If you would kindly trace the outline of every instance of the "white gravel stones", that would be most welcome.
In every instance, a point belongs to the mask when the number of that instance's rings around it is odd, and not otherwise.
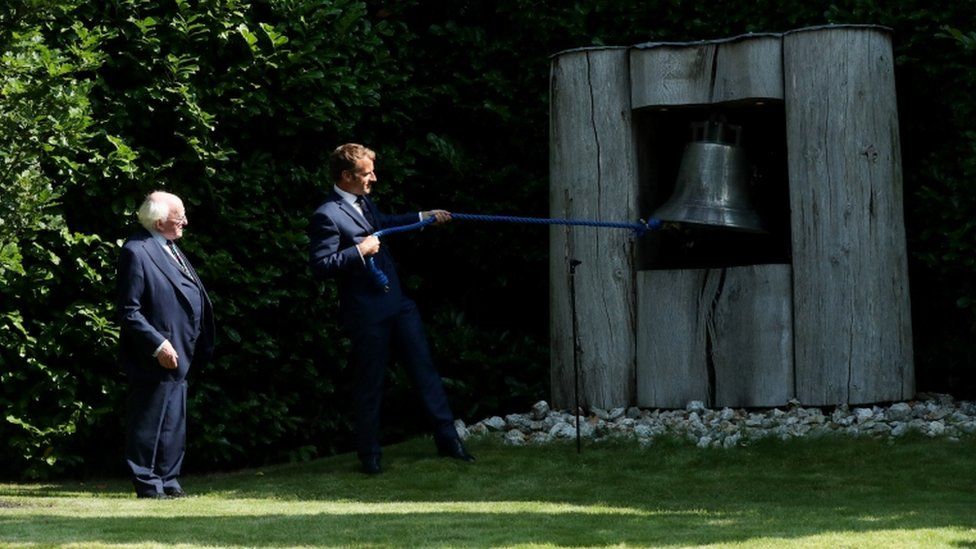
[[[517,446],[525,444],[526,436],[520,430],[516,429],[512,429],[507,431],[504,437],[504,441],[508,444]]]
[[[500,431],[505,429],[506,423],[502,418],[497,416],[494,416],[482,421],[486,428],[491,431]]]
[[[550,405],[545,401],[540,401],[532,406],[532,409],[530,414],[533,420],[540,421],[546,418],[550,411]]]
[[[907,403],[903,402],[899,402],[890,406],[888,410],[888,417],[893,421],[905,421],[911,418],[912,410],[911,406]]]
[[[783,409],[748,410],[725,408],[719,410],[707,409],[702,401],[690,401],[683,410],[642,410],[635,407],[606,410],[594,408],[580,418],[580,437],[594,440],[627,437],[636,439],[641,446],[649,446],[657,437],[670,436],[686,439],[701,448],[730,448],[768,437],[786,440],[799,437],[834,434],[892,439],[914,432],[930,437],[944,437],[951,440],[976,434],[976,403],[967,401],[955,402],[951,396],[942,394],[920,394],[915,401],[893,403],[889,406],[857,407],[851,410],[844,404],[831,410],[802,406],[794,399]],[[570,440],[576,437],[576,416],[569,411],[552,410],[546,401],[538,401],[527,414],[507,414],[504,419],[496,415],[469,426],[457,419],[455,426],[462,440],[474,436],[497,436],[510,445],[541,444],[556,440]]]

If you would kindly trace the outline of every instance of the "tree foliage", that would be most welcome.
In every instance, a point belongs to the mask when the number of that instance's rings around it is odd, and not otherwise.
[[[61,20],[77,6],[73,3],[36,0],[11,1],[0,17],[0,195],[0,388],[0,437],[6,442],[0,456],[9,470],[37,477],[80,463],[83,455],[63,449],[84,436],[108,411],[104,395],[115,390],[112,377],[91,371],[114,341],[115,327],[110,323],[105,282],[111,279],[110,250],[98,235],[86,235],[72,230],[65,221],[62,197],[72,189],[90,182],[92,177],[127,167],[124,159],[100,153],[100,142],[115,139],[96,127],[89,98],[94,74],[106,59],[100,50],[104,29],[75,20],[68,24]],[[79,378],[89,381],[102,395],[87,393]]]
[[[162,187],[184,197],[190,222],[183,245],[207,285],[217,313],[218,345],[214,364],[191,374],[189,467],[214,469],[309,458],[349,447],[351,427],[347,349],[337,327],[334,285],[313,280],[306,266],[306,219],[327,192],[326,155],[338,142],[366,142],[379,153],[377,200],[386,211],[441,207],[458,212],[547,214],[548,56],[562,49],[594,45],[625,45],[654,40],[696,40],[830,23],[879,23],[894,28],[916,331],[916,359],[921,389],[974,391],[970,340],[976,330],[976,288],[973,283],[976,135],[971,129],[975,8],[967,2],[935,9],[920,0],[900,0],[897,11],[879,0],[816,2],[757,0],[547,3],[536,0],[465,0],[444,5],[414,0],[387,3],[371,0],[9,0],[0,11],[0,435],[0,461],[9,474],[35,476],[120,470],[125,382],[114,361],[117,332],[111,298],[118,245],[132,229],[132,212],[146,192]],[[547,234],[545,230],[458,224],[390,239],[405,279],[425,314],[432,346],[458,415],[468,420],[525,407],[548,394]],[[417,432],[425,425],[404,375],[395,369],[387,396],[389,437]]]

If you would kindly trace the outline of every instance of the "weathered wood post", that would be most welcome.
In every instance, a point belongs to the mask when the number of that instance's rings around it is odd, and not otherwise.
[[[784,65],[793,248],[797,398],[807,405],[878,402],[910,398],[915,394],[900,155],[892,47],[889,32],[884,28],[848,26],[804,29],[784,35]]]
[[[634,285],[635,266],[632,237],[625,231],[553,226],[550,231],[551,377],[553,404],[569,408],[573,401],[573,352],[577,348],[581,374],[580,405],[609,408],[633,402],[634,389],[635,316]],[[629,85],[629,68],[626,48],[598,48],[566,52],[553,59],[551,72],[550,163],[550,213],[555,217],[613,220],[637,220],[635,143],[632,130]],[[576,333],[569,300],[569,260],[583,261],[576,271]]]

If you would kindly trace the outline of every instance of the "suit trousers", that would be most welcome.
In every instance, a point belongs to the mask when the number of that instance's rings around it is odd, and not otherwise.
[[[356,414],[357,448],[360,459],[381,455],[379,427],[384,376],[393,352],[398,363],[405,367],[419,393],[425,409],[432,423],[434,436],[439,441],[453,440],[457,438],[454,420],[440,376],[433,363],[418,309],[412,300],[403,298],[398,312],[390,317],[362,325],[350,333],[352,357],[351,361],[356,372],[355,400]]]
[[[178,479],[184,458],[186,434],[186,407],[187,381],[131,381],[128,402],[128,421],[126,437],[126,460],[132,474],[136,492],[141,495],[148,495],[181,489]]]

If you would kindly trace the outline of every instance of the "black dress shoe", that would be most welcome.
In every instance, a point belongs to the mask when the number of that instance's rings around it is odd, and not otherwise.
[[[137,498],[142,499],[171,499],[171,497],[164,493],[153,492],[151,493],[137,493]]]
[[[468,453],[460,439],[452,439],[445,441],[440,441],[437,443],[438,449],[438,455],[445,457],[449,457],[467,462],[472,462],[476,460],[472,455]]]
[[[165,490],[165,495],[171,498],[181,498],[188,497],[187,493],[181,489],[175,489],[171,490]]]
[[[381,464],[379,456],[372,456],[361,459],[362,469],[363,472],[368,475],[373,475],[380,474],[382,470]]]

